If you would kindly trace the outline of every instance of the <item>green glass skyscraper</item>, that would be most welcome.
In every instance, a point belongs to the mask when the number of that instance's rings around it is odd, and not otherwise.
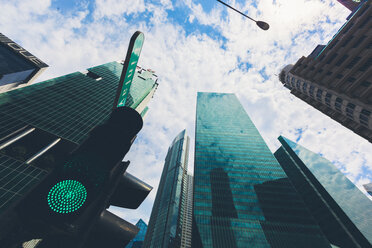
[[[0,244],[2,237],[6,236],[8,231],[19,224],[12,208],[49,173],[58,162],[85,140],[92,129],[101,124],[107,119],[112,109],[115,96],[123,66],[122,62],[113,62],[90,68],[83,72],[77,72],[0,94]],[[152,72],[138,67],[125,105],[135,109],[144,116],[147,111],[147,104],[152,97],[157,87],[157,76]]]
[[[147,225],[141,218],[136,224],[136,225],[140,230],[136,236],[125,248],[142,248],[146,232],[147,232]]]
[[[187,173],[189,144],[189,138],[184,130],[174,139],[170,147],[169,147],[159,185],[149,222],[149,224],[143,247],[146,248],[169,248],[167,247],[177,248],[181,247],[182,240],[190,239],[183,236],[192,234],[189,232],[185,232],[183,228],[189,228],[190,224],[184,222],[191,221],[187,214],[188,206],[188,199],[187,195],[189,186]]]
[[[372,247],[372,202],[340,171],[328,160],[281,136],[278,138],[282,145],[275,153],[275,156],[286,173],[313,216],[332,245],[339,247]]]
[[[222,93],[198,93],[197,100],[195,146],[193,226],[192,243],[192,248],[207,247],[221,248],[252,247],[309,247],[331,247],[319,227],[311,216],[282,169],[260,135],[235,95]]]

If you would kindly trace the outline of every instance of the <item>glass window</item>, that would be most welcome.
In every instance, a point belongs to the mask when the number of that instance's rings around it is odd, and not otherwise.
[[[350,61],[348,65],[347,64],[346,68],[350,68],[349,69],[353,67],[360,61],[361,57],[359,56],[356,57]]]
[[[342,99],[338,97],[337,99],[336,97],[335,106],[336,110],[340,111],[341,113]]]
[[[313,95],[315,87],[311,85],[309,89],[309,93],[310,97],[314,98],[314,95]]]
[[[307,84],[305,81],[302,86],[303,92],[305,93],[307,89]]]
[[[352,77],[350,77],[346,80],[349,82],[351,82],[351,83],[356,81],[356,78]]]
[[[351,103],[348,103],[346,107],[346,114],[349,118],[353,119],[353,115],[355,107],[355,105]]]
[[[323,100],[321,98],[322,96],[322,92],[324,92],[320,89],[318,89],[316,96],[316,97],[319,101]]]
[[[293,76],[291,80],[291,84],[294,88],[295,79]]]
[[[369,67],[370,68],[372,65],[372,58],[368,59],[359,69],[359,71],[367,71]]]
[[[353,38],[353,36],[348,37],[344,42],[343,41],[342,47],[345,47]],[[345,29],[344,29],[347,33],[347,30],[352,26],[350,25]]]
[[[371,82],[365,81],[364,80],[361,84],[361,86],[366,87],[368,88],[371,84]]]
[[[329,58],[326,63],[329,64],[337,57],[337,53],[336,53],[331,56]]]
[[[344,55],[337,61],[338,62],[334,65],[339,66],[350,56],[346,55]]]
[[[369,117],[370,119],[371,112],[365,109],[363,109],[360,114],[360,123],[363,125],[368,127]]]
[[[355,42],[353,46],[353,48],[357,48],[365,39],[367,36],[366,35],[362,35],[364,36],[360,37],[360,39]],[[369,18],[366,18],[367,21],[369,21]],[[359,27],[360,29],[360,26]]]
[[[300,82],[302,81],[298,80],[297,81],[296,85],[297,89],[300,89]]]
[[[326,105],[330,107],[331,105],[330,106],[331,96],[333,96],[329,93],[327,93],[325,97],[325,101]]]

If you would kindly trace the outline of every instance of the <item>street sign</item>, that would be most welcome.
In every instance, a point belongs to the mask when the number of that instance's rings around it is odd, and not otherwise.
[[[121,107],[125,106],[125,104],[131,85],[136,69],[139,58],[144,41],[144,35],[141,31],[136,31],[131,38],[127,52],[124,64],[122,73],[119,81],[119,85],[117,91],[113,106],[113,108]]]

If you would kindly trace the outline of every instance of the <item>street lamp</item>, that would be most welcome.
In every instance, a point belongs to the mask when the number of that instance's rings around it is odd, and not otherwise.
[[[241,12],[229,5],[220,0],[217,0],[217,1],[230,8],[244,16],[249,19],[255,22],[256,22],[257,26],[258,26],[262,29],[264,30],[268,30],[269,28],[270,27],[268,23],[261,21],[257,21]]]

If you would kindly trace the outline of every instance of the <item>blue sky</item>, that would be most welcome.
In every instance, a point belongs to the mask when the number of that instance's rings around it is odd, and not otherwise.
[[[319,154],[330,160],[358,186],[372,181],[372,145],[368,142],[295,97],[284,88],[276,76],[285,65],[294,63],[302,56],[307,56],[319,44],[326,44],[343,24],[350,11],[334,0],[231,0],[227,2],[256,19],[270,22],[270,30],[262,31],[252,22],[223,6],[214,0],[99,0],[83,1],[61,0],[0,0],[0,31],[17,42],[51,66],[40,76],[39,81],[77,71],[82,71],[89,67],[124,58],[130,37],[137,29],[145,33],[145,41],[139,63],[141,67],[154,69],[159,77],[159,87],[151,103],[144,127],[127,157],[131,162],[128,171],[155,188],[138,210],[110,209],[115,213],[135,224],[140,217],[148,221],[167,150],[174,137],[186,127],[191,140],[191,151],[193,148],[196,96],[196,91],[232,92],[236,94],[273,153],[279,147],[278,136],[282,135]],[[193,172],[193,153],[191,153],[189,168]]]

